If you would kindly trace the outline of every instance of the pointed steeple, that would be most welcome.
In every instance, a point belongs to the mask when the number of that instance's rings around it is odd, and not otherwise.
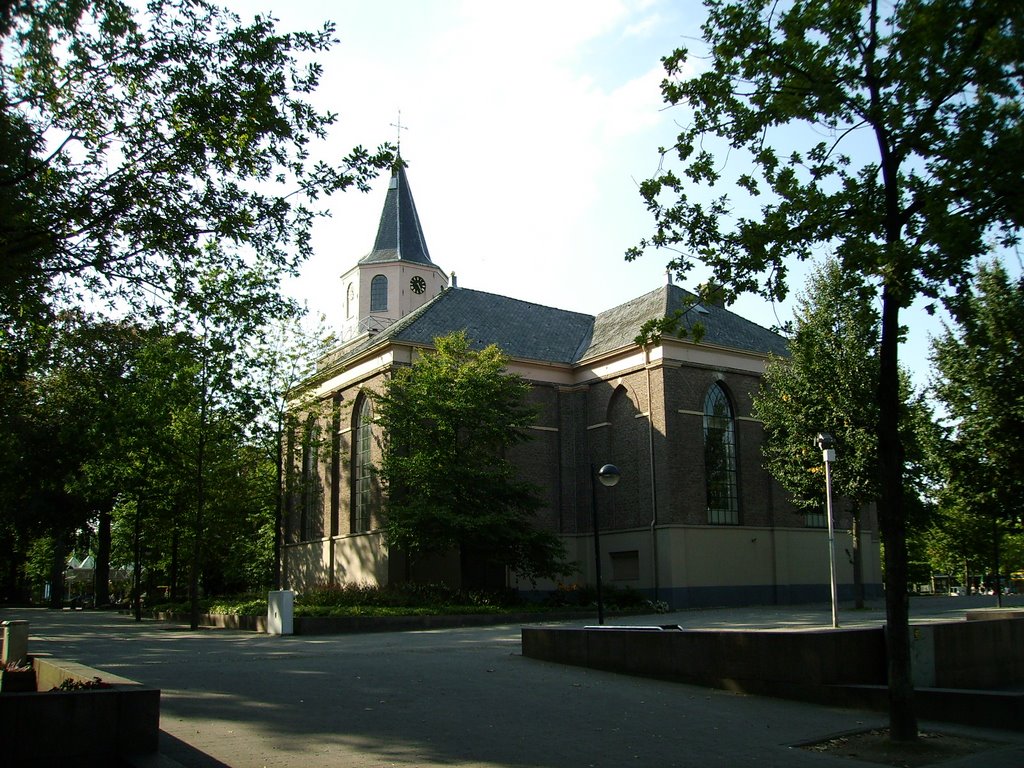
[[[342,339],[352,339],[364,333],[373,333],[399,320],[439,295],[448,288],[449,280],[444,271],[431,260],[400,154],[394,165],[373,249],[342,275],[342,291],[341,298],[344,316],[341,332]]]
[[[360,260],[359,264],[400,261],[429,265],[434,265],[431,261],[405,170],[405,165],[399,155],[394,164],[373,250]]]

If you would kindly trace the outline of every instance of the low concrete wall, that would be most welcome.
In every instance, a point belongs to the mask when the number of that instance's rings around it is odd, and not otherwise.
[[[298,616],[293,619],[294,635],[316,635],[425,630],[432,629],[499,625],[510,624],[514,625],[540,621],[575,620],[591,612],[566,611],[540,614],[527,612],[515,613],[387,616],[304,617]]]
[[[930,626],[934,634],[935,660],[935,686],[946,688],[981,689],[1003,689],[1024,685],[1024,622],[1013,618],[1000,618],[993,613],[989,620],[974,620]]]
[[[266,615],[254,616],[243,616],[232,614],[200,614],[199,619],[199,626],[221,628],[265,633],[267,628],[267,619]],[[177,623],[190,624],[192,618],[186,613],[153,611],[153,618],[157,620]]]
[[[116,766],[122,756],[152,754],[158,750],[160,691],[109,673],[73,662],[46,657],[33,657],[32,662],[36,672],[38,692],[0,694],[0,762],[5,766]],[[112,686],[108,688],[48,692],[65,680],[90,681],[97,677]]]
[[[614,627],[578,629],[568,628],[522,627],[522,655],[536,659],[762,695],[881,710],[888,707],[886,653],[884,627],[795,631],[667,630]],[[918,714],[922,718],[1024,730],[1024,622],[1014,618],[912,625],[912,658]]]
[[[882,685],[886,679],[884,637],[882,628],[784,632],[681,630],[651,631],[617,628],[560,629],[523,627],[522,632],[523,655],[532,658],[749,693],[813,700],[828,700],[826,687],[841,684]]]
[[[314,635],[423,630],[427,629],[518,624],[542,621],[573,620],[590,616],[594,613],[589,610],[567,610],[546,612],[541,614],[528,612],[492,614],[456,614],[389,616],[306,617],[293,616],[293,635]],[[267,616],[244,616],[217,614],[205,614],[200,616],[200,626],[267,633]],[[163,612],[154,612],[152,617],[156,620],[187,624],[190,620],[186,614]]]

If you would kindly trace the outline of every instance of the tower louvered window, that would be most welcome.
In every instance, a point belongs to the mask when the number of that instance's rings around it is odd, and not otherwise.
[[[387,311],[388,307],[388,280],[386,276],[382,275],[375,275],[371,281],[371,294],[370,311]]]

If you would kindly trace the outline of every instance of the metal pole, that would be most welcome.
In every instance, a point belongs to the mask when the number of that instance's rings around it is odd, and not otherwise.
[[[826,481],[826,503],[828,523],[828,536],[832,617],[832,628],[838,628],[838,610],[837,587],[835,556],[834,523],[832,497],[831,462],[836,452],[832,449],[825,449],[823,453]]]

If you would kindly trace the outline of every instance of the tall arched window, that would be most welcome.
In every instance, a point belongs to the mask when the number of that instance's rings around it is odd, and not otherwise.
[[[358,408],[353,431],[354,435],[353,460],[353,518],[352,533],[370,531],[371,521],[371,486],[372,464],[371,446],[372,436],[372,415],[369,397],[363,397]]]
[[[303,437],[302,456],[300,526],[301,540],[307,541],[321,537],[322,509],[322,486],[319,471],[319,457],[320,431],[315,416],[310,415],[306,422]]]
[[[704,410],[705,471],[707,493],[708,523],[713,524],[739,524],[737,482],[736,435],[733,411],[727,395],[722,386],[717,382],[709,388],[705,399]]]
[[[388,307],[388,281],[386,276],[382,275],[375,275],[371,281],[370,311],[387,311]]]
[[[354,288],[351,283],[347,286],[346,293],[346,318],[351,318],[353,315],[354,293]]]

